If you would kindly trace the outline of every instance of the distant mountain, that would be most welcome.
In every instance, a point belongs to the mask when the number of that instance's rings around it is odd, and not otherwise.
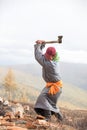
[[[87,66],[86,64],[82,64],[68,63],[60,62],[60,72],[63,82],[69,83],[79,87],[83,89],[87,90]],[[37,62],[36,64],[32,64],[22,65],[12,66],[13,68],[19,70],[33,75],[34,76],[40,77],[41,75],[41,67]]]
[[[41,71],[38,72],[38,70],[38,68],[37,71],[36,70],[37,67],[38,66],[32,66],[31,68],[31,72],[32,70],[33,69],[33,73],[29,73],[30,65],[21,65],[19,66],[13,67],[13,72],[15,76],[15,79],[18,85],[18,89],[15,94],[16,95],[12,97],[15,99],[16,97],[17,99],[21,97],[27,99],[27,101],[29,100],[31,102],[35,102],[37,98],[37,97],[45,85],[45,83],[41,76],[39,75],[41,75]],[[87,109],[87,91],[77,86],[72,84],[73,83],[64,82],[63,87],[63,91],[61,95],[60,99],[58,103],[59,103],[61,107],[62,106],[70,108],[74,108]],[[8,70],[9,67],[5,68],[0,68],[0,87],[2,83],[1,83]],[[2,95],[3,97],[3,93],[1,90],[0,95],[0,96]],[[38,74],[38,75],[35,73],[35,72],[39,73]],[[41,69],[40,67],[39,70],[42,70]],[[36,68],[32,68],[34,67],[36,67]],[[5,96],[5,91],[4,94]]]
[[[65,82],[72,84],[81,88],[87,90],[87,64],[83,64],[69,63],[60,63],[60,67],[63,80]]]

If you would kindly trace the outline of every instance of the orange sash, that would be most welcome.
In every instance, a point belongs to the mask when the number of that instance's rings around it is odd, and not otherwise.
[[[62,81],[61,80],[57,82],[47,82],[46,87],[50,87],[49,92],[48,93],[53,95],[57,93],[57,91],[58,93],[61,87],[62,89]]]

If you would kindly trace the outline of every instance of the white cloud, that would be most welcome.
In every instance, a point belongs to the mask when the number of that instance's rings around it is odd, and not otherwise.
[[[30,64],[29,63],[33,63],[34,62],[34,59],[33,56],[32,57],[30,56],[28,57],[28,55],[26,56],[21,55],[21,56],[18,55],[18,56],[17,55],[16,56],[11,54],[7,54],[7,55],[5,54],[1,56],[0,56],[0,65]],[[33,59],[32,58],[33,58]]]
[[[20,48],[22,49],[17,49],[9,48],[11,49],[5,48],[0,48],[0,65],[4,65],[17,64],[26,64],[34,62],[34,58],[32,50],[24,49]]]
[[[33,47],[30,51],[30,49],[26,48],[26,49],[21,48],[19,49],[20,48],[17,49],[13,48],[15,49],[11,48],[10,49],[6,48],[0,48],[0,65],[4,65],[15,64],[24,64],[35,63],[34,53],[34,49]],[[81,51],[76,51],[66,50],[62,47],[64,46],[56,45],[51,45],[52,46],[56,47],[56,48],[58,51],[60,59],[60,61],[65,62],[80,63],[87,64],[87,52],[85,51],[83,51],[79,50]],[[49,45],[48,44],[44,50],[45,53],[46,48],[49,46],[51,46]],[[32,50],[33,49],[33,52]]]
[[[0,48],[0,55],[1,55],[9,53],[9,50],[5,48]]]
[[[63,50],[58,51],[60,52],[60,61],[67,62],[76,63],[80,63],[87,64],[87,51],[83,51],[79,50],[81,51],[77,51]]]

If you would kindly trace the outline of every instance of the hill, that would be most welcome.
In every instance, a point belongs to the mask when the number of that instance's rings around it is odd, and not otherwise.
[[[40,76],[36,76],[30,73],[30,75],[28,72],[20,70],[20,71],[14,69],[13,72],[15,76],[15,79],[17,83],[17,89],[12,95],[12,99],[20,101],[23,101],[35,103],[36,100],[39,94],[45,85],[45,83],[41,77]],[[75,109],[87,109],[87,92],[85,90],[78,87],[74,85],[68,83],[64,83],[63,87],[63,91],[61,95],[60,99],[58,103],[60,104],[58,105],[66,108]],[[8,68],[0,68],[0,80],[1,84],[3,83],[2,82],[5,75],[7,74]],[[3,90],[3,94],[1,90],[0,95],[5,97],[6,99],[6,92],[4,90],[2,85],[1,85],[0,84],[0,88]]]
[[[81,88],[87,90],[87,80],[86,82],[87,74],[87,66],[86,64],[82,64],[70,63],[60,62],[60,71],[63,82],[69,83],[76,86]],[[11,67],[14,68],[14,69],[22,71],[33,75],[34,76],[40,77],[41,75],[41,66],[37,63],[33,64],[21,65],[16,65]]]
[[[5,116],[0,116],[0,130],[30,130],[28,129],[35,130],[87,130],[87,110],[73,110],[62,108],[61,107],[61,111],[63,115],[63,120],[62,122],[58,120],[55,116],[56,115],[52,115],[51,118],[51,120],[47,122],[48,121],[45,121],[44,117],[40,116],[37,115],[34,110],[34,105],[32,104],[27,103],[27,104],[23,102],[22,103],[16,102],[17,103],[13,102],[10,102],[10,108],[10,109],[9,108],[8,110],[9,107],[8,105],[4,106],[5,109],[3,110],[7,111],[5,110],[8,109],[7,113],[6,111]],[[16,113],[14,114],[13,115],[13,111],[10,110],[12,106],[14,106],[15,109],[16,107]],[[19,109],[22,114],[21,118],[19,114],[17,115],[17,112]],[[27,112],[25,108],[26,108],[26,106],[28,107]],[[9,111],[9,114],[8,112]]]

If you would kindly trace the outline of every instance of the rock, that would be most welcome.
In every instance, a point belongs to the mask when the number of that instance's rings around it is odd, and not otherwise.
[[[71,126],[67,125],[63,125],[62,128],[62,130],[77,130]]]
[[[32,122],[27,122],[26,124],[26,128],[31,129],[36,129],[38,127]]]
[[[40,115],[37,115],[36,119],[45,119],[45,117]]]
[[[30,110],[29,106],[27,105],[25,105],[24,108],[24,112],[28,114]]]
[[[12,105],[12,110],[15,116],[15,117],[22,118],[23,118],[24,109],[22,105],[19,103],[15,103],[17,104]]]
[[[33,123],[41,125],[49,126],[49,123],[45,120],[44,120],[40,119],[42,120],[38,119]]]
[[[8,130],[27,130],[27,128],[24,128],[16,126],[10,127],[12,126],[8,126],[7,129]]]
[[[1,127],[2,125],[5,126],[15,126],[15,122],[10,122],[3,120],[1,120],[0,123]]]
[[[4,106],[8,106],[9,105],[9,101],[7,100],[6,99],[3,103]]]

